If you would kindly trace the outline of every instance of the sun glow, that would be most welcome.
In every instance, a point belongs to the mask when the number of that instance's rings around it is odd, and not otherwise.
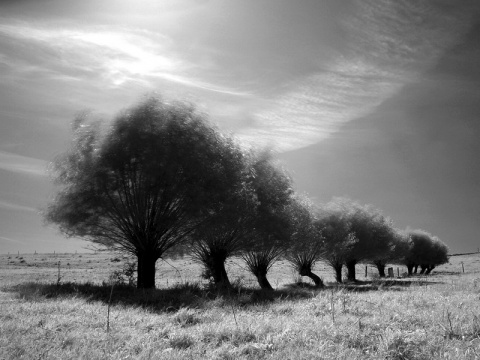
[[[168,56],[161,54],[161,52],[168,53],[160,41],[153,41],[137,34],[126,34],[110,32],[105,32],[101,33],[82,33],[74,37],[89,46],[95,46],[102,54],[103,66],[111,77],[113,82],[118,85],[133,77],[139,77],[152,76],[159,72],[175,73],[181,69],[182,65],[181,61],[177,60],[172,56]]]

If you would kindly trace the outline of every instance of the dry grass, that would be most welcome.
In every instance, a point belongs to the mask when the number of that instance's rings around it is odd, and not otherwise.
[[[307,286],[285,286],[293,281],[290,269],[283,264],[274,268],[270,278],[277,291],[268,293],[253,289],[254,283],[238,265],[231,264],[230,273],[244,286],[229,294],[216,294],[198,285],[200,269],[188,260],[171,261],[178,271],[166,264],[158,264],[159,290],[139,291],[126,287],[114,287],[110,320],[110,332],[106,332],[107,308],[111,288],[102,284],[112,271],[120,267],[120,263],[109,261],[115,256],[108,254],[71,254],[61,257],[61,284],[56,286],[58,256],[38,255],[0,256],[0,359],[67,359],[71,358],[106,359],[318,359],[480,359],[480,254],[452,258],[450,264],[435,269],[432,276],[380,281],[373,276],[363,279],[364,266],[358,268],[362,283],[346,286],[336,286],[328,282],[333,280],[332,274],[323,272],[322,263],[317,270],[327,282],[327,289],[319,291]],[[462,274],[461,261],[466,269]]]

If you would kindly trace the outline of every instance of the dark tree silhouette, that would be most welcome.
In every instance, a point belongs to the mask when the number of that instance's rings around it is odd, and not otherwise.
[[[404,232],[393,228],[385,229],[384,240],[389,242],[389,250],[384,255],[377,258],[371,261],[372,264],[376,266],[380,277],[386,277],[385,269],[388,264],[403,264],[404,260],[407,255],[409,247],[408,236]]]
[[[345,262],[348,272],[347,276],[349,281],[356,281],[355,265],[363,261],[374,261],[382,258],[390,251],[390,243],[388,239],[392,226],[390,220],[382,215],[380,211],[369,205],[362,206],[358,203],[346,198],[334,198],[331,203],[330,207],[335,207],[344,214],[349,223],[351,232],[357,240],[345,257]]]
[[[405,258],[405,263],[409,275],[413,275],[413,269],[416,268],[422,264],[426,264],[427,260],[427,256],[431,249],[432,240],[432,236],[427,232],[419,229],[407,231],[409,238],[409,248],[407,256]]]
[[[321,233],[323,242],[323,252],[322,259],[335,271],[335,278],[338,283],[342,283],[342,269],[357,240],[350,228],[350,223],[344,212],[339,208],[330,204],[323,208],[319,217],[315,222],[315,225]]]
[[[313,273],[313,268],[317,262],[321,259],[324,252],[324,245],[321,230],[316,225],[317,210],[309,200],[305,197],[295,197],[287,209],[291,229],[290,232],[290,246],[287,253],[286,258],[292,265],[295,270],[301,276],[306,276],[312,279],[317,287],[323,287],[324,284],[322,280],[317,274]]]
[[[449,249],[441,240],[434,236],[432,239],[432,249],[430,254],[428,266],[425,272],[426,275],[430,274],[433,269],[438,266],[443,264],[448,263],[449,260],[448,255]]]
[[[255,211],[255,215],[249,225],[252,237],[251,247],[242,256],[249,269],[256,277],[261,288],[271,290],[272,287],[267,278],[267,274],[273,264],[284,255],[289,245],[289,220],[287,208],[291,201],[293,191],[290,177],[280,168],[273,163],[270,153],[265,151],[253,157],[252,162],[252,187],[256,198],[257,204]]]
[[[246,183],[245,187],[237,192],[236,196],[232,196],[230,201],[221,209],[193,233],[189,248],[194,260],[201,263],[204,267],[204,277],[212,279],[217,289],[230,288],[231,286],[226,270],[225,265],[227,259],[235,256],[239,256],[249,248],[253,240],[251,235],[250,224],[255,213],[256,201]]]
[[[74,136],[70,149],[53,163],[54,180],[60,189],[45,213],[45,221],[57,224],[62,232],[68,236],[82,237],[98,245],[132,254],[138,258],[137,286],[142,289],[155,287],[155,264],[166,252],[182,242],[224,204],[228,202],[232,187],[236,187],[243,167],[242,154],[232,140],[220,135],[191,105],[179,102],[169,103],[155,99],[149,99],[118,115],[108,126],[98,122],[89,122],[85,117],[76,119],[74,123]]]
[[[408,230],[407,232],[409,236],[409,250],[404,262],[407,267],[409,276],[410,274],[411,276],[419,265],[421,269],[420,274],[429,274],[437,266],[448,262],[448,247],[436,237],[423,230],[418,229],[414,230]]]

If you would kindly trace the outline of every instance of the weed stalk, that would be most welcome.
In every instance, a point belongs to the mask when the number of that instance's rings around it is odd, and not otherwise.
[[[114,282],[112,282],[110,296],[109,295],[109,300],[107,310],[107,327],[106,332],[109,333],[110,327],[110,314],[111,302],[113,291],[114,286]]]
[[[332,287],[331,298],[331,310],[332,322],[335,323],[335,311],[334,304],[335,306],[334,301],[334,290]]]
[[[58,261],[58,262],[57,266],[58,264],[57,280],[56,284],[57,288],[58,289],[60,285],[61,280],[60,269],[60,261]]]

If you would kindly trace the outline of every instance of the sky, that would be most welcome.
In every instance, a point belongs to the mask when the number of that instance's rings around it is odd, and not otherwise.
[[[81,251],[90,245],[80,239],[65,239],[53,225],[44,225],[40,213],[56,193],[47,171],[49,163],[69,146],[73,118],[85,109],[107,119],[151,94],[168,98],[180,98],[193,102],[223,131],[233,134],[245,146],[270,147],[291,175],[298,192],[305,193],[320,205],[335,196],[345,196],[381,209],[400,228],[421,228],[441,238],[453,253],[477,251],[480,245],[476,227],[480,219],[480,142],[480,67],[480,2],[473,0],[164,0],[4,0],[0,2],[0,253]]]

